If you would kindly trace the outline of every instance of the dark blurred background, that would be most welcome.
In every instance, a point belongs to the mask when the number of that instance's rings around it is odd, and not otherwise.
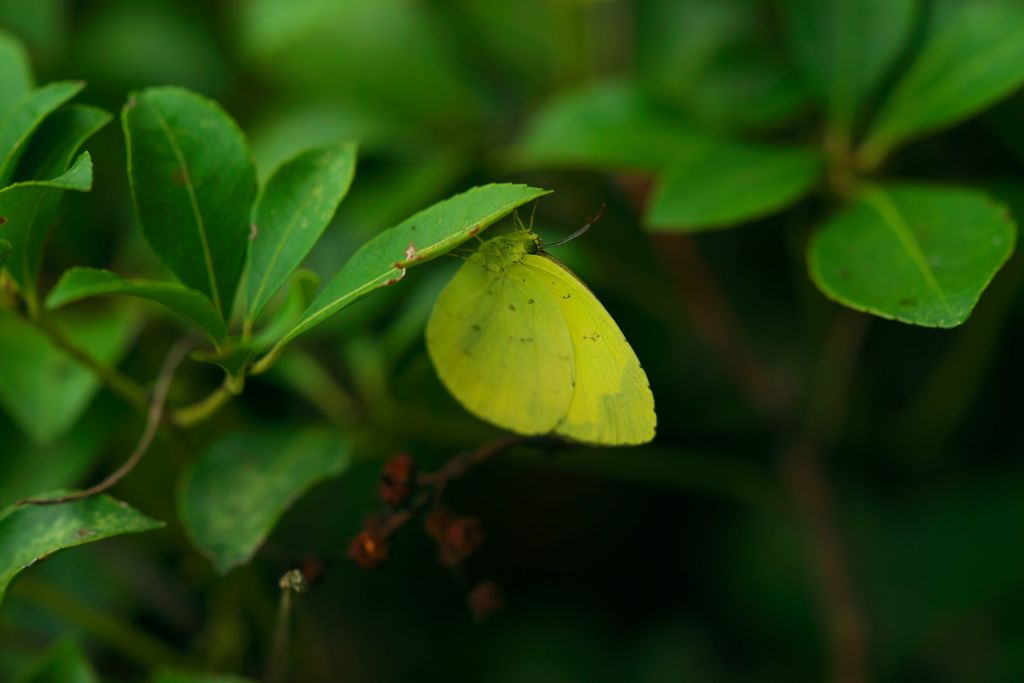
[[[184,456],[163,442],[116,492],[170,527],[166,531],[114,540],[59,555],[33,571],[66,604],[132,624],[203,667],[258,678],[270,645],[280,574],[300,562],[323,570],[295,611],[294,681],[775,681],[856,680],[919,681],[1024,680],[1024,475],[1019,393],[1024,335],[1019,258],[999,275],[968,323],[952,332],[918,328],[837,309],[812,287],[802,255],[807,236],[833,205],[826,191],[775,217],[700,236],[649,234],[641,219],[648,178],[630,163],[539,163],[522,149],[531,125],[550,103],[582,86],[629,83],[659,112],[698,130],[758,139],[811,142],[821,139],[821,113],[793,63],[777,3],[743,0],[0,0],[0,25],[28,43],[39,80],[87,79],[83,100],[117,113],[131,89],[171,82],[220,100],[248,134],[262,176],[301,147],[341,139],[360,140],[359,170],[352,191],[307,265],[329,276],[362,241],[424,206],[477,183],[518,180],[556,191],[538,203],[536,229],[549,240],[570,233],[606,202],[607,214],[595,230],[560,253],[606,304],[633,345],[652,382],[659,418],[659,438],[644,448],[510,452],[449,486],[449,506],[483,520],[487,544],[458,576],[439,566],[433,544],[414,522],[394,539],[391,560],[379,571],[365,572],[343,557],[367,516],[379,510],[375,484],[383,457],[407,451],[428,468],[500,434],[463,412],[440,386],[425,354],[421,333],[435,296],[458,263],[442,259],[341,314],[299,345],[361,398],[367,414],[358,464],[297,502],[255,562],[222,578],[189,545],[175,520],[173,485]],[[47,251],[46,284],[71,265],[107,266],[127,275],[160,273],[135,224],[126,181],[122,135],[115,122],[90,142],[97,175],[92,194],[71,197]],[[1024,96],[1016,95],[974,120],[902,150],[887,174],[982,185],[1023,209],[1022,177]],[[62,443],[33,449],[2,414],[3,504],[46,485],[90,482],[129,452],[138,424],[117,399],[103,393]],[[35,652],[69,629],[79,633],[106,681],[145,680],[147,673],[114,640],[17,585],[0,611],[0,678],[11,680]],[[284,363],[281,372],[251,381],[243,397],[187,438],[195,451],[226,430],[246,431],[322,420],[299,369]],[[122,367],[143,377],[157,363],[178,328],[151,311]],[[481,624],[467,609],[467,590],[482,578],[501,584],[506,605]],[[217,370],[191,366],[177,392],[195,397],[218,384]],[[943,3],[922,3],[922,17]]]

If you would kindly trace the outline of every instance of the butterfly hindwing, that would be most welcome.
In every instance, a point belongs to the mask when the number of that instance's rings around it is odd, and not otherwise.
[[[528,435],[550,433],[568,411],[573,392],[574,372],[572,344],[561,308],[534,272],[520,263],[512,263],[502,270],[487,267],[483,258],[476,254],[466,261],[437,300],[427,328],[427,347],[433,363],[443,383],[462,405],[477,416],[510,430]]]
[[[656,425],[653,396],[646,376],[633,350],[614,321],[596,297],[572,272],[550,257],[530,254],[524,257],[523,263],[548,290],[559,305],[571,338],[574,359],[575,385],[572,399],[564,418],[554,429],[556,433],[581,442],[609,445],[624,445],[646,443],[653,438]]]

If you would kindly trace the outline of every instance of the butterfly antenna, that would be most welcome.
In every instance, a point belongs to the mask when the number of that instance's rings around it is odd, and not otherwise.
[[[562,245],[571,241],[579,237],[591,229],[603,216],[606,208],[606,204],[602,203],[598,213],[594,217],[590,218],[586,224],[571,234],[561,239],[551,243],[545,244],[545,248]]]
[[[513,220],[516,230],[525,230],[525,227],[519,215],[517,210],[513,210]]]

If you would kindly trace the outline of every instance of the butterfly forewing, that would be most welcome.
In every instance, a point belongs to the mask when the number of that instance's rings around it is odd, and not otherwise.
[[[633,350],[614,321],[594,295],[566,268],[551,258],[541,255],[527,255],[523,261],[536,279],[546,287],[558,304],[571,336],[576,380],[572,399],[565,417],[555,428],[556,433],[581,442],[611,445],[643,444],[653,438],[656,425],[653,396],[646,376]]]
[[[443,383],[466,409],[482,418],[507,429],[524,434],[542,434],[551,432],[567,413],[573,395],[574,369],[572,344],[561,307],[535,272],[521,263],[513,263],[502,269],[487,268],[477,253],[465,262],[438,299],[427,327],[428,352]]]

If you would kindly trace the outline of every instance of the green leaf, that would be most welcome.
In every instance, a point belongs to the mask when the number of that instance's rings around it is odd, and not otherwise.
[[[1024,82],[1024,6],[1011,0],[996,0],[992,2],[965,2],[959,12],[941,25],[930,38],[906,74],[883,105],[863,147],[862,154],[867,164],[877,163],[895,145],[931,132],[966,118],[1010,94]]]
[[[315,297],[320,281],[318,276],[310,270],[300,269],[293,274],[286,299],[261,329],[253,336],[252,347],[257,350],[263,350],[273,345],[292,329],[298,322],[302,313],[309,307]]]
[[[106,295],[120,295],[141,298],[158,303],[204,334],[215,344],[221,343],[227,335],[226,326],[208,298],[200,292],[185,287],[179,283],[144,280],[129,280],[106,270],[78,267],[67,270],[47,297],[45,304],[47,309],[53,310],[87,298]]]
[[[4,239],[0,239],[0,269],[2,269],[6,261],[13,251],[13,248],[10,242]]]
[[[702,141],[703,137],[675,116],[660,110],[633,84],[626,82],[613,82],[590,86],[561,96],[546,106],[531,122],[513,152],[515,161],[528,166],[611,169],[629,168],[644,169],[657,169],[668,163],[681,151]]]
[[[17,683],[99,683],[99,679],[94,671],[81,647],[74,640],[65,639],[52,646],[35,659],[24,674],[17,679]]]
[[[790,41],[797,61],[820,98],[827,105],[830,119],[848,131],[864,101],[892,65],[908,40],[918,8],[918,0],[785,0],[786,20]]]
[[[48,337],[31,324],[9,313],[0,312],[0,403],[22,431],[38,444],[49,443],[72,427],[89,404],[99,388],[99,381],[94,374],[51,343]],[[135,316],[125,311],[111,311],[101,314],[55,317],[51,322],[64,334],[99,362],[113,366],[124,354],[136,329]]]
[[[519,206],[545,195],[550,191],[517,184],[491,184],[476,187],[433,205],[378,235],[362,246],[323,289],[289,333],[278,343],[279,347],[374,290],[396,282],[403,277],[406,268],[424,262],[448,252],[510,213]]]
[[[245,138],[233,120],[216,103],[179,87],[163,87],[144,90],[131,95],[121,114],[128,148],[128,168],[134,200],[142,226],[150,245],[169,269],[187,286],[205,293],[227,320],[246,256],[251,208],[256,191],[255,172]]]
[[[0,29],[0,119],[2,119],[8,110],[32,90],[34,79],[28,55],[23,44],[16,37]]]
[[[763,22],[758,12],[752,11],[749,0],[641,0],[634,4],[636,32],[634,40],[636,71],[640,80],[655,99],[668,103],[692,116],[704,126],[715,130],[758,129],[773,127],[798,113],[807,101],[807,90],[782,53],[763,37]]]
[[[324,429],[309,429],[284,433],[262,434],[234,434],[219,440],[185,471],[178,498],[181,521],[193,543],[223,573],[248,562],[262,544],[285,511],[312,486],[345,470],[350,462],[349,448],[335,431]]]
[[[176,670],[161,670],[155,674],[150,683],[253,683],[248,679],[243,678],[228,674],[224,674],[197,672],[191,672]]]
[[[12,255],[5,267],[12,278],[21,288],[31,310],[36,308],[36,286],[47,235],[59,212],[62,193],[67,190],[82,192],[90,192],[92,184],[92,167],[91,158],[87,152],[80,155],[72,167],[58,177],[44,181],[29,181],[8,186],[0,191],[0,214],[5,220],[0,227],[0,232],[12,245]]]
[[[87,105],[71,104],[58,109],[41,124],[29,143],[17,168],[16,179],[33,180],[49,180],[65,172],[84,142],[109,123],[113,116],[101,109]]]
[[[333,218],[338,206],[348,191],[354,175],[356,159],[356,145],[348,143],[319,147],[300,154],[284,164],[271,176],[261,194],[254,213],[255,236],[252,240],[246,287],[247,321],[254,322],[269,301],[308,254]]]
[[[776,212],[795,202],[810,191],[819,178],[823,167],[821,159],[815,152],[806,149],[741,144],[723,141],[710,142],[681,156],[659,176],[658,185],[650,202],[647,219],[650,226],[658,231],[693,231],[731,226]]]
[[[854,203],[828,222],[812,239],[808,254],[810,276],[823,294],[849,307],[891,319],[929,327],[954,327],[966,321],[986,286],[1013,252],[1017,231],[1007,208],[980,192],[960,188],[902,184],[867,188]]]
[[[19,159],[33,133],[46,117],[82,90],[85,85],[80,82],[56,82],[35,89],[23,97],[8,110],[0,119],[0,188],[9,183]]]
[[[0,600],[15,575],[39,561],[60,550],[124,534],[143,532],[163,527],[163,523],[147,517],[128,505],[104,495],[63,504],[40,506],[10,506],[0,514]],[[63,493],[59,491],[46,494],[39,497],[54,497]]]

